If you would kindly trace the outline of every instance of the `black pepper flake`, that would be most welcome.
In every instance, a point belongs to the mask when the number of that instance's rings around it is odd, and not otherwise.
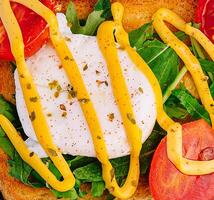
[[[100,71],[97,70],[95,71],[97,75],[100,74]]]
[[[64,104],[60,104],[60,109],[64,111],[66,111],[66,108]]]
[[[213,108],[214,104],[210,104],[211,108],[212,106]]]
[[[64,59],[65,60],[71,60],[73,59],[69,58],[69,56],[65,56]]]
[[[104,81],[105,85],[108,86],[108,82],[106,81]]]
[[[47,150],[50,155],[50,156],[55,157],[57,156],[57,152],[54,150],[50,148],[47,149]]]
[[[29,82],[26,86],[27,89],[31,89],[32,88],[30,83]]]
[[[36,119],[36,115],[34,111],[30,113],[32,114],[29,115],[30,120],[33,121]]]
[[[22,74],[21,73],[20,78],[24,78],[24,75]]]
[[[104,81],[96,80],[97,85],[100,86],[102,84],[106,84],[104,85],[108,86],[108,82],[106,81]]]
[[[48,113],[47,116],[50,117],[52,116],[52,113]]]
[[[136,122],[132,114],[131,113],[127,113],[127,117],[132,124],[136,124]]]
[[[59,65],[59,69],[62,69],[64,67],[61,65]]]
[[[111,121],[111,123],[114,119],[115,118],[114,113],[109,113],[111,114],[108,114],[109,121]]]
[[[113,167],[110,171],[111,179],[112,182],[115,176],[115,171]]]
[[[101,136],[97,136],[97,139],[101,140],[102,139]]]
[[[32,152],[28,155],[31,157],[33,157],[34,156],[34,152]]]
[[[144,93],[143,89],[144,88],[140,87],[138,89],[140,93]]]
[[[90,100],[91,99],[83,98],[82,99],[78,99],[78,100],[80,103],[85,104],[89,102]]]
[[[32,102],[37,102],[38,101],[38,97],[31,97],[30,100]]]
[[[83,68],[83,71],[86,71],[88,69],[88,65],[86,63]]]

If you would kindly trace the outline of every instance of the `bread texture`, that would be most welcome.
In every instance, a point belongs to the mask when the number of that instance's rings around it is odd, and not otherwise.
[[[2,94],[6,100],[11,101],[9,102],[15,103],[14,95],[15,91],[15,85],[13,75],[13,69],[12,64],[11,66],[9,62],[6,62],[0,61],[0,94]]]
[[[123,20],[123,24],[126,31],[131,31],[152,20],[152,15],[160,8],[164,7],[170,9],[179,15],[187,22],[189,22],[193,20],[195,11],[197,4],[197,0],[111,0],[111,2],[117,2],[115,1],[122,3],[125,9]],[[81,19],[85,19],[92,10],[97,0],[73,0],[76,9],[79,17]],[[70,1],[71,0],[58,0],[58,10],[65,12],[67,6]]]
[[[192,20],[193,18],[197,2],[196,0],[117,0],[124,5],[125,11],[123,22],[124,26],[127,31],[130,31],[139,27],[145,23],[151,21],[152,16],[155,11],[162,7],[168,8],[174,11],[181,16],[188,22]],[[0,190],[4,196],[5,200],[56,200],[52,193],[48,189],[44,188],[38,189],[25,185],[19,181],[9,175],[8,156],[0,149]],[[13,76],[13,68],[8,62],[4,62],[0,61],[0,94],[4,96],[9,102],[15,103],[14,97],[15,91],[15,86]],[[73,0],[78,13],[78,15],[81,19],[85,19],[92,10],[96,0]],[[148,181],[144,178],[141,177],[138,188],[134,196],[129,200],[152,200],[152,197],[149,191]],[[67,6],[70,0],[58,0],[57,11],[60,12],[65,12]],[[89,194],[82,199],[89,200],[96,200]],[[90,185],[83,185],[84,189],[90,190]],[[105,195],[103,197],[97,199],[105,199]],[[112,2],[116,0],[112,0]]]

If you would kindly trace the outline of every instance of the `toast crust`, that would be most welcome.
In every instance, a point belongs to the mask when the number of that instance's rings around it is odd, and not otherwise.
[[[152,15],[160,8],[164,7],[170,9],[179,15],[187,22],[189,22],[193,20],[195,11],[197,4],[197,0],[111,0],[111,2],[119,2],[123,4],[125,10],[124,11],[123,24],[126,31],[130,31],[136,29],[142,25],[151,21],[152,19]],[[92,11],[94,6],[97,1],[98,0],[73,0],[79,19],[83,19],[87,18],[88,14]],[[65,12],[68,4],[71,0],[58,0],[58,9],[56,10],[60,11]]]
[[[197,2],[196,0],[148,0],[116,0],[123,4],[125,8],[125,12],[123,22],[124,26],[127,31],[130,31],[139,27],[145,23],[151,21],[152,16],[159,8],[164,7],[171,9],[178,14],[183,17],[185,21],[190,22],[193,18]],[[42,188],[38,189],[25,185],[8,174],[9,169],[8,162],[8,158],[6,154],[0,149],[0,190],[4,196],[5,200],[56,200],[52,193],[46,188]],[[13,68],[8,62],[4,62],[0,61],[0,92],[9,102],[15,103],[14,97],[15,91],[15,87],[13,75]],[[73,0],[74,3],[77,10],[78,15],[81,19],[85,19],[92,10],[96,0]],[[148,181],[142,178],[141,177],[138,188],[134,196],[129,200],[152,200],[152,197],[149,191]],[[58,0],[57,11],[65,12],[67,6],[70,0]],[[96,200],[89,194],[82,199],[89,200]],[[83,185],[84,189],[90,190],[89,185]],[[101,198],[95,198],[98,199],[105,199],[105,195]],[[113,0],[110,2],[117,1]]]

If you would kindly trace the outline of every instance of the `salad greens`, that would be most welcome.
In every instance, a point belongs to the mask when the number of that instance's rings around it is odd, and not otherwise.
[[[172,92],[173,97],[174,96],[177,97],[180,101],[181,105],[183,105],[186,109],[189,114],[190,114],[193,119],[200,119],[202,118],[210,124],[212,124],[211,123],[208,112],[204,109],[204,107],[199,103],[197,99],[190,94],[186,89],[177,89]]]
[[[164,108],[168,115],[174,119],[184,121],[188,118],[195,120],[201,118],[205,119],[210,124],[210,119],[208,113],[201,104],[199,100],[192,96],[184,86],[180,82],[183,77],[188,71],[184,65],[180,70],[180,61],[178,56],[172,48],[162,42],[155,32],[151,23],[148,23],[129,33],[129,38],[131,46],[135,48],[137,53],[142,57],[153,71],[159,82],[163,93],[164,101]],[[9,162],[10,168],[10,175],[16,178],[25,184],[38,188],[47,186],[57,198],[66,198],[71,200],[75,200],[79,197],[83,197],[87,192],[80,189],[80,185],[86,183],[91,183],[91,192],[94,197],[98,197],[102,196],[105,189],[105,183],[103,182],[101,166],[97,159],[93,158],[78,156],[73,156],[63,155],[73,173],[76,179],[76,183],[74,188],[66,192],[59,192],[50,188],[37,172],[32,169],[28,164],[23,161],[3,131],[0,126],[0,148],[4,150],[10,158]],[[88,16],[87,21],[79,20],[72,1],[69,5],[66,14],[67,20],[71,27],[71,32],[86,35],[95,35],[100,24],[107,19],[111,18],[110,0],[99,0],[95,6],[93,12]],[[160,141],[167,133],[160,128],[158,124],[156,124],[151,134],[142,147],[140,158],[140,167],[142,176],[148,172],[153,153]],[[214,62],[210,61],[204,54],[203,51],[196,41],[191,39],[192,43],[190,48],[194,54],[198,57],[203,70],[209,76],[210,92],[214,98],[214,84],[213,80],[214,74]],[[110,160],[115,170],[115,177],[121,185],[127,176],[129,167],[129,156]],[[14,125],[17,129],[21,130],[20,122],[17,115],[15,106],[9,103],[0,96],[0,113],[6,116]],[[49,168],[59,181],[62,177],[60,173],[49,158],[44,158],[43,161]],[[188,35],[180,31],[174,34],[180,39],[184,40],[188,39]],[[112,195],[107,195],[107,199],[112,199]]]
[[[94,8],[94,11],[90,13],[86,21],[80,21],[78,18],[77,13],[72,2],[72,0],[69,4],[67,9],[66,16],[69,25],[70,25],[72,33],[75,33],[87,35],[95,35],[97,30],[97,29],[101,23],[107,19],[111,18],[111,5],[109,0],[99,0],[96,4]]]

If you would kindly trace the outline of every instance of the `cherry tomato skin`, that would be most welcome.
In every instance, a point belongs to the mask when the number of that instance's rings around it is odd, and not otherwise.
[[[166,143],[166,138],[164,138],[159,145],[154,155],[151,166],[149,178],[150,189],[153,196],[155,200],[214,200],[214,173],[210,174],[201,176],[190,176],[182,174],[169,160],[167,156]],[[209,160],[214,159],[214,131],[204,120],[200,120],[183,125],[183,156],[189,159],[196,160]]]
[[[21,29],[24,43],[25,47],[25,57],[28,57],[32,55],[36,52],[48,41],[49,35],[49,30],[47,24],[44,19],[29,9],[24,6],[17,3],[11,2],[11,6],[13,10],[15,16],[18,22]],[[0,22],[0,60],[6,60],[10,61],[14,60],[11,50],[9,40],[6,32],[1,21]],[[54,1],[50,0],[41,0],[41,2],[52,10],[54,10]]]
[[[214,0],[199,0],[198,3],[198,5],[195,16],[195,21],[196,23],[200,23],[201,25],[200,29],[201,29],[204,34],[214,43],[214,14],[213,16],[214,10]]]

